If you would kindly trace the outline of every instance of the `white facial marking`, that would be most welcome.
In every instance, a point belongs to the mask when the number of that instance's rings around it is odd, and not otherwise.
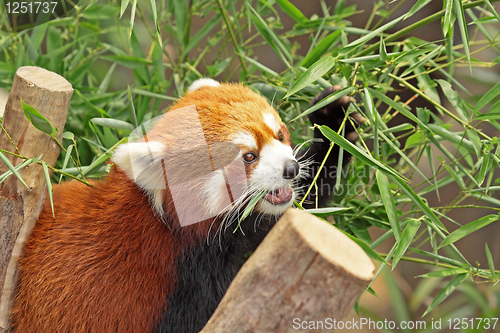
[[[225,179],[223,173],[221,169],[214,171],[207,180],[203,189],[204,195],[206,199],[205,206],[206,211],[210,213],[211,216],[215,216],[221,212],[230,205],[230,200],[225,184]]]
[[[188,87],[188,92],[191,92],[199,89],[205,87],[219,87],[220,85],[220,83],[212,79],[208,78],[202,78],[193,82],[189,88]]]
[[[252,150],[256,150],[258,148],[255,139],[253,135],[246,131],[239,131],[235,136],[231,141],[231,142],[235,144],[244,146]]]
[[[279,130],[279,126],[274,115],[271,113],[267,113],[267,112],[263,114],[265,124],[276,134],[277,134]]]
[[[254,169],[249,181],[249,187],[256,186],[267,191],[276,190],[282,187],[290,185],[293,180],[283,178],[285,164],[291,160],[295,160],[292,149],[291,147],[280,142],[274,139],[269,143],[264,146],[261,150],[257,167]],[[282,214],[287,208],[291,206],[295,197],[295,193],[294,193],[291,200],[286,204],[274,205],[266,200],[262,199],[257,206],[260,212],[267,214],[276,215]]]

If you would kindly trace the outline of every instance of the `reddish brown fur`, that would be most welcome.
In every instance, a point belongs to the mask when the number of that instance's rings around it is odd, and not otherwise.
[[[70,182],[54,187],[55,221],[52,216],[50,207],[47,203],[26,247],[25,256],[20,262],[22,283],[13,311],[12,317],[16,333],[39,332],[96,332],[149,332],[159,320],[168,291],[173,285],[173,259],[178,253],[177,240],[153,214],[147,199],[134,184],[120,171],[108,175],[106,182],[97,182],[92,189],[79,182]]]

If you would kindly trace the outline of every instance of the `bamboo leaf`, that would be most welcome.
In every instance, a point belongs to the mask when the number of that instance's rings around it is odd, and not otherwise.
[[[498,215],[491,214],[478,219],[463,226],[454,231],[447,236],[440,244],[437,249],[438,250],[443,247],[447,245],[451,244],[476,231],[498,220]]]
[[[26,103],[20,97],[21,104],[26,117],[34,127],[43,132],[53,137],[54,137],[58,130],[42,115],[34,108]]]
[[[444,38],[448,37],[448,32],[452,32],[452,18],[453,4],[453,0],[443,0],[446,1],[445,9],[445,13],[444,17],[442,21],[442,28]]]
[[[392,269],[394,269],[397,265],[404,254],[413,240],[421,224],[421,222],[415,219],[411,219],[404,230],[399,241],[393,258]]]
[[[292,19],[298,23],[303,24],[308,22],[308,20],[301,11],[287,0],[276,0],[276,2],[285,13],[289,15]]]
[[[295,94],[297,92],[306,87],[320,78],[332,68],[335,64],[335,60],[332,56],[327,56],[322,58],[316,62],[305,71],[297,80],[284,97],[285,99],[291,95]]]
[[[292,119],[292,120],[289,121],[292,122],[313,112],[331,103],[345,95],[349,94],[357,88],[354,87],[346,87],[340,90],[339,90],[325,98],[321,101],[310,108],[306,110],[299,115]]]
[[[403,20],[405,20],[410,17],[414,14],[419,10],[425,6],[433,0],[418,0],[417,2],[404,17]]]
[[[477,103],[474,109],[474,113],[479,115],[480,114],[480,110],[484,107],[500,94],[500,82],[496,84],[485,94],[483,96]]]
[[[472,72],[469,45],[469,40],[467,28],[467,24],[464,15],[464,11],[461,0],[454,0],[454,5],[458,24],[462,39],[463,46],[469,66],[470,71]]]
[[[330,34],[323,39],[321,41],[311,52],[309,52],[300,65],[307,68],[317,61],[322,56],[327,52],[330,47],[337,39],[341,33],[343,29],[340,29]]]
[[[54,210],[53,195],[53,190],[48,169],[46,162],[42,161],[41,161],[43,168],[44,173],[47,187],[49,198],[50,203],[53,216],[55,218]]]
[[[377,170],[376,173],[377,182],[381,197],[383,203],[384,203],[391,227],[393,229],[395,238],[398,243],[401,241],[401,233],[398,216],[396,215],[397,210],[394,201],[393,197],[387,177],[379,170]]]
[[[446,287],[442,289],[439,293],[433,300],[422,316],[423,317],[431,311],[445,299],[467,278],[467,274],[463,273],[456,276],[448,283]]]
[[[460,274],[468,273],[467,269],[461,268],[452,268],[450,269],[440,270],[420,275],[417,276],[420,277],[425,278],[436,277],[443,277]]]
[[[378,36],[384,31],[391,28],[392,27],[401,20],[403,19],[403,16],[401,16],[397,18],[376,29],[372,31],[366,35],[350,43],[343,48],[343,50],[351,49],[352,47],[357,46],[369,40]]]
[[[489,266],[492,279],[493,278],[495,278],[496,274],[495,270],[494,263],[491,253],[488,247],[487,243],[485,243],[485,251],[487,258],[487,259]]]
[[[361,247],[369,257],[373,259],[381,262],[385,264],[388,264],[386,260],[385,260],[376,252],[372,249],[365,243],[359,239],[351,235],[340,229],[338,229]]]
[[[487,6],[489,10],[495,17],[500,24],[500,17],[498,13],[496,12],[495,8],[494,8],[489,0],[483,0],[484,2]]]
[[[118,130],[122,130],[127,132],[131,132],[134,130],[134,126],[131,124],[120,120],[108,118],[92,118],[91,121],[95,124],[101,126]]]
[[[233,233],[237,231],[238,227],[239,228],[242,221],[251,214],[258,201],[264,197],[266,193],[265,191],[261,191],[260,193],[255,194],[251,200],[247,205],[245,209],[238,222],[238,224],[233,232]]]

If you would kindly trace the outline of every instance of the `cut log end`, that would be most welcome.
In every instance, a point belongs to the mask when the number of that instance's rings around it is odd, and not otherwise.
[[[349,274],[361,280],[369,282],[373,277],[375,266],[362,249],[353,241],[347,237],[340,231],[327,223],[317,218],[311,218],[311,215],[303,211],[295,209],[289,209],[282,218],[289,219],[291,223],[313,250],[317,251],[320,256],[334,265],[342,268]]]
[[[74,92],[73,91],[72,85],[63,77],[55,73],[39,67],[31,66],[24,66],[26,67],[21,67],[16,71],[16,75],[23,81],[29,85],[38,87],[40,89],[62,93],[66,92],[70,93]]]

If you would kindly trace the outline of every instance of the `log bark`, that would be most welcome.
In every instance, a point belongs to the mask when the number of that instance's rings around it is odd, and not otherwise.
[[[297,325],[293,322],[314,321],[323,321],[327,318],[342,320],[373,277],[374,265],[361,248],[344,234],[326,222],[306,212],[296,209],[289,209],[282,217],[238,273],[215,312],[201,333],[232,332],[297,332]],[[313,330],[320,332],[332,332],[327,328]]]
[[[59,130],[55,137],[61,141],[70,101],[73,91],[71,84],[59,75],[41,68],[28,66],[17,70],[6,106],[2,124],[6,131],[0,130],[0,149],[30,158],[38,157],[43,154],[42,159],[49,165],[54,166],[60,152],[60,148],[50,136],[35,128],[27,119],[21,106],[20,97],[27,104],[32,106]],[[0,308],[0,332],[8,332],[11,307],[14,295],[14,289],[17,279],[17,261],[22,254],[23,246],[36,222],[43,207],[47,193],[44,173],[41,165],[31,164],[18,172],[29,187],[25,187],[15,176],[11,176],[0,185],[0,289],[1,293]],[[4,153],[14,166],[21,163],[23,159],[10,154]],[[0,163],[0,175],[8,170],[7,165]]]

